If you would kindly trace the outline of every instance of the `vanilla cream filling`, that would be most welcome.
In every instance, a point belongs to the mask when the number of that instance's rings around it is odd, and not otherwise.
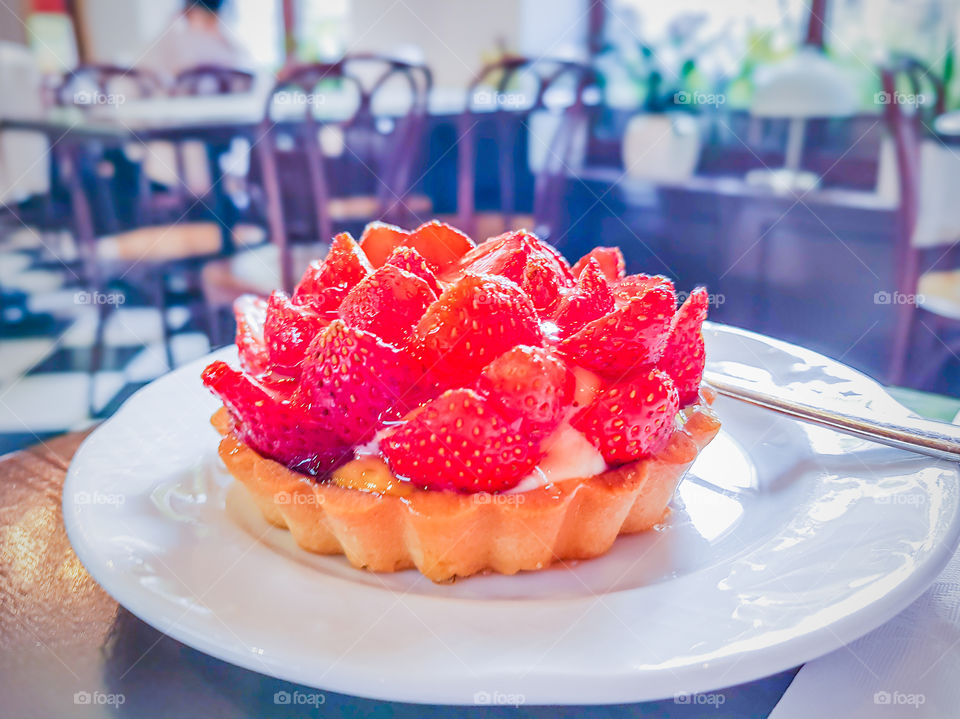
[[[607,467],[605,461],[600,453],[587,439],[584,435],[565,421],[544,441],[545,454],[531,474],[521,480],[517,485],[502,493],[513,494],[529,491],[542,486],[567,479],[589,477],[606,471]]]

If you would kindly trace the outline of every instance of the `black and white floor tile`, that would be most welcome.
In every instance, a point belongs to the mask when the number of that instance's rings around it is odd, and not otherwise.
[[[101,369],[93,379],[88,370],[96,327],[96,309],[78,299],[84,290],[71,264],[67,241],[22,228],[0,227],[0,311],[0,454],[13,451],[109,416],[135,391],[168,370],[159,312],[138,299],[135,290],[124,296],[128,301],[108,315],[105,331],[105,348]],[[167,318],[175,331],[171,344],[177,366],[209,352],[208,338],[194,327],[186,308],[173,306]],[[90,416],[88,394],[91,380],[95,381],[95,416]]]

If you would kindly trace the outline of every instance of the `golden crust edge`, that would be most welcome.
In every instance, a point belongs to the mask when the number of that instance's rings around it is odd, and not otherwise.
[[[678,484],[698,455],[720,430],[720,420],[707,404],[697,404],[691,409],[683,428],[675,431],[667,445],[657,454],[590,477],[570,479],[518,494],[474,495],[418,490],[406,497],[378,494],[316,482],[260,455],[234,436],[220,411],[211,420],[222,436],[219,452],[230,474],[249,491],[267,522],[288,529],[301,549],[320,554],[343,554],[354,567],[385,573],[414,567],[434,582],[446,582],[488,570],[505,574],[542,569],[554,563],[591,558],[605,554],[619,535],[646,531],[663,520]]]

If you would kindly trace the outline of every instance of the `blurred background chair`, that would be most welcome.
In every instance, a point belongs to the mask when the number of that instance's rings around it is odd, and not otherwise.
[[[335,62],[294,66],[281,73],[268,100],[263,124],[256,137],[251,181],[255,204],[263,203],[269,229],[270,246],[207,265],[203,273],[203,288],[210,313],[222,325],[227,309],[238,295],[248,292],[265,295],[278,286],[290,290],[306,263],[322,254],[335,229],[358,232],[369,221],[382,220],[412,226],[429,217],[432,205],[426,196],[414,193],[413,166],[419,161],[431,76],[427,67],[373,54],[354,54]]]
[[[459,120],[457,187],[457,210],[455,218],[446,218],[479,241],[509,229],[525,227],[548,239],[556,232],[562,217],[562,197],[571,168],[581,164],[586,153],[591,106],[600,102],[596,71],[589,65],[569,60],[508,56],[483,68],[467,88],[465,109]],[[496,163],[497,188],[491,197],[488,187],[477,186],[479,158],[492,158]],[[533,198],[518,198],[516,175],[533,172]],[[492,125],[482,121],[492,117]]]
[[[960,257],[956,249],[960,241],[960,205],[956,200],[955,189],[960,181],[960,157],[955,146],[946,144],[960,137],[960,125],[956,114],[943,115],[945,90],[939,78],[920,63],[905,60],[883,70],[883,91],[888,100],[884,111],[893,136],[888,151],[896,160],[896,186],[902,207],[896,250],[898,277],[895,292],[886,295],[895,315],[894,341],[889,372],[889,382],[902,383],[907,376],[916,386],[944,390],[939,376],[946,364],[960,355]],[[898,99],[904,96],[922,99],[912,103],[904,103]],[[901,92],[902,80],[906,82],[908,93]]]

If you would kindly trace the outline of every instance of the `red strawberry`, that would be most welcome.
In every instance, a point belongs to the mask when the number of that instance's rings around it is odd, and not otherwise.
[[[675,296],[662,287],[657,286],[606,315],[590,322],[560,343],[559,348],[576,363],[607,377],[617,380],[642,365],[655,363],[660,357],[666,343],[670,322],[675,310]]]
[[[705,364],[705,347],[701,329],[708,311],[708,295],[705,288],[700,287],[693,290],[678,310],[672,320],[666,347],[658,366],[672,378],[677,388],[681,407],[697,400]]]
[[[668,375],[656,369],[649,369],[622,383],[608,387],[589,405],[574,416],[570,423],[582,432],[600,451],[607,463],[613,465],[622,464],[656,452],[666,444],[674,429],[674,420],[679,408],[678,393]]]
[[[625,276],[625,262],[621,250],[617,247],[595,247],[575,263],[572,269],[573,277],[578,277],[591,259],[595,259],[599,264],[604,275],[609,282],[613,283]]]
[[[537,312],[544,312],[555,304],[565,283],[563,277],[557,271],[550,257],[539,254],[533,254],[528,260],[523,275],[521,287],[530,298]]]
[[[518,344],[540,345],[543,340],[536,313],[528,297],[513,283],[502,277],[482,275],[465,275],[442,293],[439,299],[428,307],[411,337],[410,345],[422,359],[427,370],[440,387],[464,386],[472,383],[481,369],[493,359]]]
[[[393,250],[406,244],[410,237],[410,233],[396,226],[378,221],[367,224],[360,238],[360,246],[373,267],[377,268],[385,264]]]
[[[344,232],[335,236],[331,244],[331,248],[323,262],[314,262],[309,265],[294,291],[293,297],[294,303],[312,306],[318,313],[336,309],[348,291],[374,270],[366,256],[349,233]]]
[[[284,293],[278,290],[272,293],[267,304],[263,333],[268,354],[271,362],[281,368],[291,370],[301,363],[308,346],[313,339],[329,322],[328,318],[316,312],[309,306],[296,304]]]
[[[348,293],[339,309],[339,315],[349,326],[374,333],[387,342],[399,344],[405,340],[426,309],[437,298],[424,279],[392,265],[384,265],[365,278]]]
[[[447,224],[436,220],[423,224],[411,233],[409,238],[404,244],[417,250],[432,268],[442,270],[456,262],[465,254],[474,248],[474,243],[467,235]]]
[[[264,327],[267,305],[266,301],[253,295],[243,295],[234,302],[234,311],[236,322],[236,343],[242,368],[252,375],[260,375],[268,371],[270,362],[269,356],[264,340]]]
[[[230,368],[225,362],[217,361],[208,366],[202,373],[203,384],[223,400],[234,422],[234,430],[243,441],[262,455],[280,462],[293,469],[314,475],[322,474],[352,458],[352,450],[337,439],[331,423],[327,418],[315,416],[294,401],[269,392],[245,375]]]
[[[453,271],[459,274],[465,272],[503,276],[518,284],[522,284],[523,274],[532,248],[526,232],[514,230],[489,239],[461,257]]]
[[[418,403],[411,390],[420,375],[419,364],[409,355],[366,331],[347,327],[342,320],[334,320],[310,345],[303,366],[297,396],[309,409],[311,415],[329,422],[343,442],[356,445],[369,441],[384,421],[395,420],[405,412],[407,407]]]
[[[381,443],[381,450],[395,473],[407,478],[417,485],[436,490],[446,489],[464,492],[493,492],[506,490],[514,486],[535,467],[541,456],[538,444],[519,431],[500,414],[490,400],[469,389],[452,389],[411,412],[397,429],[387,435]]]
[[[554,312],[553,320],[560,329],[563,337],[575,332],[589,322],[605,315],[614,309],[614,297],[598,263],[594,258],[590,258],[588,263],[581,272],[577,281],[577,286],[563,295]]]
[[[431,289],[438,297],[441,291],[434,273],[421,255],[412,247],[397,247],[392,251],[385,264],[396,266],[421,278],[429,285]]]
[[[542,347],[517,346],[506,352],[485,367],[477,382],[477,390],[496,402],[506,417],[521,419],[521,429],[530,434],[532,439],[541,439],[551,433],[560,422],[563,412],[572,402],[576,382],[573,374],[562,361]]]
[[[574,280],[568,265],[558,252],[532,234],[522,230],[505,233],[489,240],[464,256],[456,267],[456,271],[500,275],[518,284],[531,299],[536,309],[542,312],[555,302],[562,288],[572,285]]]
[[[662,286],[670,292],[675,294],[675,288],[673,282],[668,278],[662,275],[647,275],[641,273],[625,277],[613,285],[613,293],[618,306],[622,306],[634,298],[642,296],[647,290],[657,286]]]

